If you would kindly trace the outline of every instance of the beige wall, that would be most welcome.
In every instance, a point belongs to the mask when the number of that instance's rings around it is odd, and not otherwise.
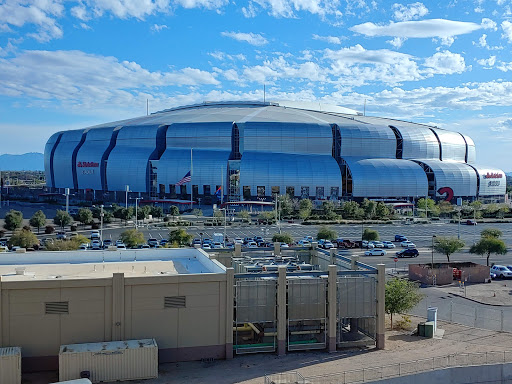
[[[113,278],[93,278],[70,280],[0,282],[0,346],[21,346],[23,358],[48,357],[56,358],[61,344],[95,342],[128,339],[155,338],[161,351],[162,361],[175,361],[208,357],[223,358],[225,353],[226,335],[226,274],[155,276],[125,278],[123,274],[115,274]],[[45,302],[69,301],[69,314],[45,314]],[[164,307],[164,296],[186,296],[186,307],[177,309]]]

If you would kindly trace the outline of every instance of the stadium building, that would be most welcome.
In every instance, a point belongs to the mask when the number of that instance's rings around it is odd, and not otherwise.
[[[436,200],[445,199],[454,202],[459,198],[470,200],[503,201],[506,190],[506,178],[503,171],[477,164],[475,145],[471,138],[463,134],[426,125],[384,118],[365,116],[347,108],[310,103],[286,102],[217,102],[173,108],[141,117],[82,129],[54,133],[45,146],[45,169],[48,188],[62,194],[67,187],[82,198],[124,201],[127,189],[145,198],[163,201],[167,199],[200,199],[204,203],[214,203],[222,196],[223,201],[243,201],[270,198],[276,194],[287,194],[297,198],[359,200],[363,199],[412,200],[428,196]]]

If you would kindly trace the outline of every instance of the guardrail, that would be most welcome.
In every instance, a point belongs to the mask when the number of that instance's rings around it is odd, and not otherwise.
[[[363,383],[386,379],[449,368],[507,363],[512,362],[512,351],[494,351],[490,352],[468,353],[453,354],[397,363],[378,367],[369,367],[337,373],[309,376],[305,376],[306,383],[311,384],[344,384]]]

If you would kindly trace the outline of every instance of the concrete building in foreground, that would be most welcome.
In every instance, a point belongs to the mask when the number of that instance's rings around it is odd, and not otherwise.
[[[428,196],[436,200],[443,199],[455,202],[457,198],[472,200],[502,201],[506,190],[506,178],[503,171],[476,163],[476,144],[466,135],[432,126],[384,118],[364,116],[346,108],[309,103],[279,102],[219,102],[173,108],[141,117],[78,130],[58,132],[49,139],[45,148],[45,167],[47,186],[53,191],[61,193],[68,187],[78,196],[121,202],[127,189],[150,199],[201,198],[204,203],[209,203],[222,193],[225,201],[233,201],[263,199],[285,193],[293,197],[317,199],[414,199]],[[192,180],[184,184],[179,183],[190,171]]]
[[[234,354],[262,352],[273,352],[281,355],[292,350],[321,349],[335,351],[338,347],[357,346],[384,346],[384,265],[379,269],[319,249],[280,250],[278,245],[274,250],[276,260],[266,259],[276,270],[263,273],[237,273],[198,249],[163,249],[124,251],[44,252],[26,254],[0,253],[0,347],[21,347],[23,371],[53,370],[57,368],[60,345],[128,340],[155,339],[158,346],[160,362],[232,358]],[[288,259],[306,258],[319,267],[314,270],[289,272]],[[238,246],[233,255],[224,254],[222,259],[225,264],[242,255]]]

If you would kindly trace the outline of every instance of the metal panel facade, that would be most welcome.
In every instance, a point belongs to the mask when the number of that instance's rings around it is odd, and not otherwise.
[[[350,156],[376,158],[396,158],[396,139],[394,134],[390,128],[386,126],[353,123],[349,125],[338,125],[339,130],[341,137],[341,157]]]
[[[61,139],[54,152],[53,164],[55,183],[55,188],[73,188],[74,185],[73,180],[73,171],[75,168],[75,164],[72,164],[72,159],[73,153],[80,141],[85,130],[72,130],[63,132]]]
[[[53,182],[51,170],[51,157],[52,151],[57,141],[57,139],[61,132],[57,132],[50,137],[45,146],[44,155],[44,166],[46,181],[46,186],[51,187]]]
[[[420,161],[429,166],[434,172],[436,184],[436,197],[442,197],[446,194],[439,194],[440,189],[448,187],[451,188],[455,197],[467,197],[476,196],[477,192],[477,176],[475,170],[470,166],[464,163],[443,161],[428,159],[421,159]]]
[[[402,136],[403,142],[403,150],[402,159],[409,159],[421,157],[427,159],[439,159],[439,143],[435,135],[429,128],[421,126],[407,126],[396,124],[391,124],[398,129]]]
[[[100,190],[102,189],[101,178],[101,172],[100,172],[102,157],[109,145],[115,127],[108,127],[106,128],[102,128],[92,129],[87,132],[85,140],[77,154],[77,160],[76,168],[78,184],[79,189],[89,189]]]
[[[504,172],[500,170],[491,167],[487,167],[479,165],[471,164],[471,168],[472,167],[477,171],[479,179],[479,187],[478,196],[503,196],[506,192],[506,176]]]
[[[128,184],[132,192],[147,192],[148,173],[147,175],[149,158],[156,148],[156,137],[159,126],[129,126],[121,128],[119,132],[116,145],[110,154],[107,165],[106,174],[109,190],[116,191],[123,191]]]
[[[347,163],[351,172],[353,181],[353,197],[416,197],[427,196],[428,192],[428,181],[425,173],[419,165],[409,160],[389,159],[366,159],[347,157],[342,157]]]
[[[213,194],[217,185],[226,185],[226,172],[230,151],[222,150],[216,150],[194,149],[192,152],[192,158],[193,166],[191,183],[187,183],[187,192],[190,193],[190,185],[198,185],[198,190],[199,194],[204,194],[204,185],[209,185],[211,193]],[[158,163],[157,175],[159,184],[164,184],[167,192],[169,192],[169,184],[175,184],[191,170],[191,153],[190,149],[176,148],[167,148]]]
[[[302,187],[309,187],[309,196],[315,197],[316,193],[316,187],[324,187],[324,197],[329,197],[331,193],[331,188],[338,188],[341,192],[341,175],[339,167],[336,161],[329,155],[303,155],[276,153],[250,152],[246,151],[242,158],[240,169],[240,185],[250,187],[252,195],[256,197],[258,185],[265,187],[265,196],[271,196],[271,186],[278,186],[281,194],[285,193],[287,187],[294,187],[295,192],[295,196],[300,196]]]
[[[459,161],[464,162],[466,155],[466,143],[463,137],[459,133],[438,129],[433,128],[437,135],[441,144],[442,152],[442,160],[455,161]],[[419,159],[419,156],[415,157]]]
[[[253,123],[249,122],[237,125],[242,133],[240,146],[244,151],[261,152],[293,153],[302,154],[331,154],[332,150],[332,128],[327,124],[307,124],[264,122]]]
[[[476,162],[476,150],[474,142],[471,137],[467,136],[468,135],[463,135],[467,145],[467,163],[472,163]]]

